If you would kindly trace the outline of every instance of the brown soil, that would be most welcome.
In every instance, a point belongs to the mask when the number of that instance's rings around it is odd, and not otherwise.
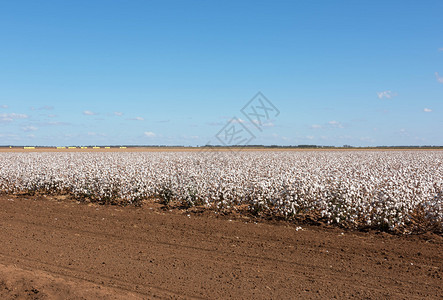
[[[249,216],[220,216],[210,211],[169,210],[154,202],[146,203],[142,208],[88,205],[59,197],[40,197],[2,195],[0,201],[0,299],[69,299],[228,298],[271,299],[308,298],[439,299],[443,298],[443,237],[433,234],[414,236],[397,236],[384,233],[345,231],[335,228],[291,224],[283,222],[257,222]]]

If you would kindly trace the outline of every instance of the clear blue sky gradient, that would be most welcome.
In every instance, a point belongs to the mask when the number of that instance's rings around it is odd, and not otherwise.
[[[246,122],[255,135],[254,144],[296,145],[300,144],[373,146],[378,145],[443,145],[443,1],[144,1],[1,1],[0,9],[0,145],[100,145],[137,144],[202,145],[208,142],[216,143],[214,136],[232,116],[242,117],[240,110],[259,90],[281,111],[261,132]]]

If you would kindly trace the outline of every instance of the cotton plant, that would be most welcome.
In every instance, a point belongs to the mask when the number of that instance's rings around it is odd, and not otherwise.
[[[213,152],[209,153],[191,152],[94,152],[52,153],[0,153],[0,191],[4,193],[25,193],[70,194],[76,198],[103,203],[124,204],[137,204],[146,199],[160,199],[166,203],[179,202],[187,206],[202,205],[216,209],[224,209],[241,205],[248,206],[253,213],[264,213],[286,218],[315,213],[319,219],[338,226],[358,228],[368,227],[407,232],[407,228],[415,219],[418,211],[425,222],[438,230],[442,229],[443,213],[443,151],[437,151],[277,151]]]

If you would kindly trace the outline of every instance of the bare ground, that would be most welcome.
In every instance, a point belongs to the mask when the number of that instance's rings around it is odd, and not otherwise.
[[[346,231],[336,228],[292,224],[284,222],[266,222],[243,216],[220,216],[211,211],[195,212],[180,210],[169,210],[156,203],[146,203],[142,208],[89,205],[58,197],[39,197],[2,195],[0,201],[0,299],[82,299],[221,298],[278,299],[301,298],[437,299],[443,298],[443,237],[435,234],[425,234],[417,236],[398,236],[385,233]]]

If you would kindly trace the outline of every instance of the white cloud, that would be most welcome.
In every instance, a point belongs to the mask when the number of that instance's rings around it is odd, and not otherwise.
[[[156,137],[156,134],[154,132],[148,131],[146,132],[144,132],[144,136],[149,137]]]
[[[138,117],[130,118],[128,120],[143,121],[145,120],[143,117],[137,116]]]
[[[0,122],[10,122],[16,119],[25,119],[29,117],[29,116],[25,114],[7,113],[4,113],[0,114]]]
[[[41,123],[41,125],[56,126],[63,126],[68,125],[70,124],[66,122],[56,121],[51,121],[49,122]]]
[[[37,107],[39,108],[31,107],[31,110],[35,111],[36,110],[52,110],[55,108],[52,106],[44,105],[46,106]]]
[[[443,48],[440,48],[437,50],[442,51],[443,51]]]
[[[314,138],[315,137],[310,135],[305,137],[309,140],[313,140]]]
[[[377,95],[380,100],[381,99],[385,98],[390,99],[398,95],[396,94],[398,93],[395,93],[389,90],[385,90],[387,91],[377,92]]]
[[[118,116],[122,116],[124,114],[121,112],[114,112],[114,115]]]
[[[83,114],[86,115],[93,116],[91,115],[95,115],[97,114],[93,112],[88,110],[83,111]]]
[[[245,120],[244,120],[240,118],[233,118],[232,121],[232,123],[243,123],[241,124],[245,123]],[[259,124],[258,120],[253,120],[254,123]]]
[[[443,77],[440,77],[438,72],[435,72],[435,75],[438,82],[443,83]]]
[[[336,128],[341,128],[345,127],[339,122],[334,120],[333,121],[329,121],[328,124],[333,127]]]
[[[26,127],[22,127],[22,130],[26,132],[34,131],[38,130],[38,128],[34,126],[24,126]]]
[[[0,117],[9,117],[15,119],[23,119],[28,118],[28,115],[24,114],[20,114],[12,113],[7,114],[3,113],[5,114],[0,114]]]
[[[4,109],[6,109],[10,106],[6,105],[1,105],[0,107]]]
[[[399,135],[405,137],[411,136],[410,135],[410,134],[406,129],[402,128],[399,130]]]
[[[271,121],[260,121],[256,119],[252,120],[252,122],[258,126],[267,127],[273,127],[276,125]],[[239,118],[240,119],[233,119],[233,122],[231,123],[241,123],[245,124],[246,122],[246,121]]]
[[[314,124],[310,126],[310,129],[321,129],[326,128],[324,129],[331,128],[344,128],[343,124],[340,123],[340,122],[333,120],[328,122],[327,123],[322,125],[318,124]]]
[[[426,108],[425,107],[423,111],[426,112],[432,112],[432,109]]]

